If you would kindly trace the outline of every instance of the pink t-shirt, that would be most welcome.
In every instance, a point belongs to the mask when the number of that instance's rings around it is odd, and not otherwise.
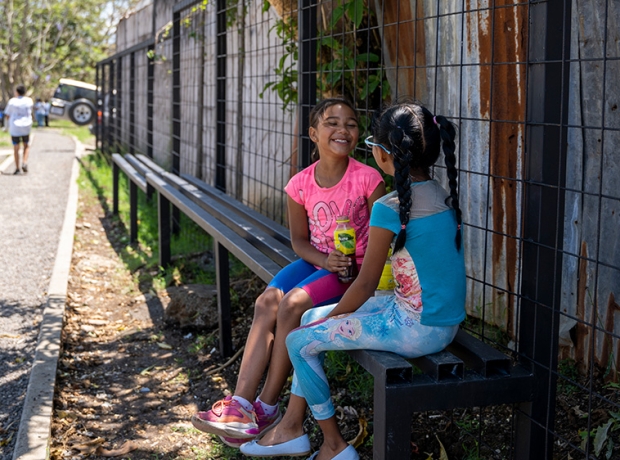
[[[380,174],[377,170],[349,157],[349,163],[346,171],[339,183],[330,188],[323,188],[318,185],[314,177],[315,168],[319,162],[314,163],[291,178],[284,190],[296,202],[303,206],[307,211],[311,244],[321,252],[327,254],[335,249],[333,235],[337,225],[336,218],[342,215],[347,215],[356,232],[356,259],[361,263],[367,247],[369,226],[370,210],[368,206],[368,199],[383,180]]]

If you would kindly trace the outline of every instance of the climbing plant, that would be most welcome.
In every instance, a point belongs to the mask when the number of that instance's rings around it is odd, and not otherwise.
[[[353,101],[359,107],[378,107],[389,93],[389,86],[381,61],[381,40],[376,30],[376,16],[367,4],[367,0],[336,0],[335,6],[331,12],[322,10],[321,14],[331,16],[321,21],[318,32],[317,53],[317,90],[322,97],[337,94],[342,95]],[[298,31],[297,22],[291,15],[277,20],[271,31],[275,32],[282,43],[284,52],[274,71],[275,79],[266,83],[260,95],[262,98],[268,90],[275,91],[282,102],[282,110],[293,110],[297,101],[297,66],[298,56],[297,35]],[[361,117],[362,132],[368,128],[369,121],[367,117]],[[271,4],[266,0],[262,11],[267,11]]]

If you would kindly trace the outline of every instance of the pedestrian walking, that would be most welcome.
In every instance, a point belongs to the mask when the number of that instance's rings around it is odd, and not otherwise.
[[[42,100],[38,97],[34,106],[35,111],[35,115],[37,122],[38,127],[44,127],[45,109],[44,104]]]
[[[45,127],[49,127],[49,116],[51,105],[47,99],[44,102],[44,109],[45,113],[44,117]]]
[[[8,118],[9,126],[9,131],[14,148],[14,159],[16,167],[14,175],[28,172],[29,138],[33,121],[32,117],[33,113],[33,100],[29,97],[25,96],[26,90],[24,85],[20,84],[15,89],[15,97],[10,99],[5,110],[5,117]],[[20,143],[23,145],[23,161],[20,163],[19,147]]]

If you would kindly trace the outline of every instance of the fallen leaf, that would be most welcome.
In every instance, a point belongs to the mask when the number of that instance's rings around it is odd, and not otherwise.
[[[140,375],[149,375],[149,371],[155,367],[155,365],[152,365],[144,369],[140,372]]]
[[[138,445],[132,441],[126,441],[120,448],[116,449],[109,450],[99,446],[96,451],[96,455],[100,455],[106,457],[116,457],[125,455],[132,451],[137,449]]]
[[[80,451],[80,453],[87,455],[94,454],[100,445],[106,442],[104,438],[99,437],[91,441],[86,442],[81,444],[70,446],[74,449]]]
[[[440,446],[440,455],[439,460],[449,460],[446,452],[444,447],[439,438],[437,435],[435,435]]]
[[[60,419],[76,419],[77,417],[78,416],[74,413],[69,411],[63,410],[58,410],[57,409],[56,414]]]
[[[351,445],[356,448],[362,445],[368,435],[367,428],[367,421],[363,416],[358,419],[359,424],[359,428],[358,433],[355,439],[350,442]]]
[[[164,342],[160,342],[156,344],[163,349],[172,349],[174,348],[170,345]]]

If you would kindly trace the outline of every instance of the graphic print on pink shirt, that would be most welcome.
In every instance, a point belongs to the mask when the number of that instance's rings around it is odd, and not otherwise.
[[[369,216],[366,198],[362,196],[358,196],[354,202],[350,199],[346,200],[341,210],[333,200],[328,203],[319,200],[313,207],[309,221],[311,243],[320,251],[324,253],[327,253],[334,249],[333,236],[333,230],[336,224],[336,218],[342,215],[349,216],[356,230],[357,247],[366,247],[368,238],[368,226],[363,224],[368,222]],[[357,258],[364,257],[357,252]]]

